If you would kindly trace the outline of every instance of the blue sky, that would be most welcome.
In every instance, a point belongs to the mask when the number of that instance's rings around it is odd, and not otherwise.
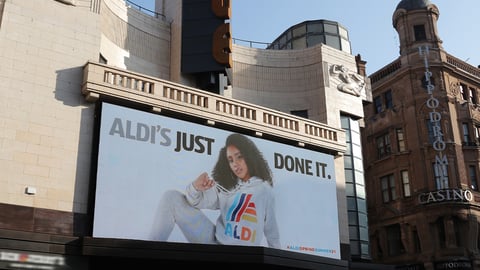
[[[353,55],[361,54],[363,60],[367,61],[367,74],[371,74],[396,59],[399,55],[399,46],[398,35],[392,25],[392,15],[400,0],[295,0],[232,0],[232,12],[231,25],[233,38],[267,43],[271,42],[291,26],[307,20],[313,20],[324,19],[338,22],[348,29]],[[474,66],[480,65],[480,23],[478,17],[480,13],[480,0],[431,0],[440,10],[438,25],[439,36],[443,41],[443,47],[450,54]],[[154,0],[129,0],[146,8],[154,10]]]

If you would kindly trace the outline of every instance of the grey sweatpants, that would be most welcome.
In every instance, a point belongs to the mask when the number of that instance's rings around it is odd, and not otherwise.
[[[186,239],[191,243],[213,244],[217,244],[215,237],[215,225],[201,210],[190,205],[185,196],[182,192],[175,190],[169,190],[164,193],[159,203],[155,216],[153,226],[151,232],[150,239],[160,241],[167,241],[175,225],[176,224],[182,232]],[[175,241],[175,239],[170,239],[171,241]]]

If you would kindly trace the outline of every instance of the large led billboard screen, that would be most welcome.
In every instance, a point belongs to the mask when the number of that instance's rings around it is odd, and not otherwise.
[[[262,246],[331,258],[340,259],[339,232],[335,173],[333,156],[256,137],[246,135],[103,102],[100,120],[93,237],[226,245]]]

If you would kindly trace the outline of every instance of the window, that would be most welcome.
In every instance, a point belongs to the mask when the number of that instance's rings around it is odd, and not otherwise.
[[[396,190],[395,185],[394,176],[395,175],[391,174],[380,178],[381,184],[383,202],[386,203],[390,201],[392,201],[396,199]]]
[[[306,48],[307,45],[306,36],[304,36],[302,37],[296,38],[291,40],[292,48],[295,49],[302,49]]]
[[[348,40],[348,31],[347,29],[342,27],[339,24],[339,28],[338,26],[339,30],[340,36],[345,39]]]
[[[410,184],[408,172],[407,170],[403,170],[400,172],[401,174],[402,183],[403,187],[403,191],[404,197],[410,197],[411,195]]]
[[[468,169],[469,169],[469,174],[470,186],[472,190],[478,190],[477,170],[476,166],[471,165]]]
[[[437,161],[433,163],[433,167],[434,175],[436,186],[437,189],[444,189],[448,188],[449,184],[448,183],[448,163],[446,159],[444,160],[437,160]]]
[[[459,89],[460,87],[460,91],[462,98],[462,100],[468,100],[467,91],[467,87],[466,85],[461,83]]]
[[[425,41],[426,39],[426,34],[424,25],[416,25],[414,26],[414,30],[415,40],[418,41]]]
[[[469,145],[471,144],[471,139],[470,137],[468,123],[462,123],[463,139],[463,144],[468,146]]]
[[[335,35],[338,34],[338,29],[337,24],[331,24],[325,23],[324,26],[324,30],[325,32],[335,34]]]
[[[384,254],[384,252],[382,248],[382,243],[381,245],[380,237],[378,232],[376,232],[375,235],[375,240],[376,240],[374,248],[377,248],[377,254],[378,258],[382,258]]]
[[[470,240],[468,239],[467,238],[467,234],[464,232],[468,230],[468,225],[467,221],[463,221],[461,218],[454,216],[452,218],[455,235],[456,245],[458,247],[466,247],[466,243]]]
[[[475,137],[476,142],[478,143],[480,138],[480,125],[475,125],[474,129]]]
[[[391,90],[389,90],[384,93],[385,102],[385,106],[388,110],[389,109],[393,108],[393,103],[392,94]]]
[[[388,133],[385,134],[376,138],[377,154],[377,155],[379,159],[387,156],[391,154],[391,147],[390,138]]]
[[[469,87],[466,84],[462,83],[461,82],[459,87],[462,99],[463,100],[467,101],[473,104],[478,104],[478,99],[477,92],[475,88]]]
[[[378,96],[374,97],[374,106],[375,113],[379,113],[384,111],[385,109],[389,109],[393,108],[393,100],[392,91],[390,90],[388,90],[382,94]]]
[[[325,42],[325,37],[323,35],[313,34],[309,34],[307,37],[307,47],[312,47],[317,44],[324,44]]]
[[[323,23],[317,22],[312,22],[314,23],[309,23],[306,25],[308,34],[309,33],[320,33],[324,32]]]
[[[379,113],[383,111],[382,101],[380,96],[376,96],[374,99],[375,113]]]
[[[403,128],[397,128],[396,130],[397,144],[397,148],[399,152],[403,152],[406,151],[404,136]]]
[[[445,230],[444,221],[443,217],[439,217],[435,223],[433,223],[434,228],[432,229],[436,230],[437,234],[437,243],[439,247],[444,248],[446,245],[446,239]]]
[[[443,138],[443,133],[442,133],[440,125],[441,125],[440,121],[436,121],[434,122],[430,120],[427,120],[426,123],[427,129],[428,127],[428,132],[429,144],[433,144],[436,140],[439,141],[444,141]]]
[[[301,24],[292,29],[293,38],[301,37],[305,35],[306,33],[306,24]]]
[[[337,35],[331,36],[333,35],[325,35],[326,46],[327,45],[328,45],[336,49],[341,50],[340,43],[340,39]],[[326,29],[327,31],[327,28]]]
[[[402,241],[401,236],[401,230],[400,225],[396,224],[395,225],[391,225],[386,228],[387,234],[388,255],[393,256],[400,255],[406,252],[405,251]]]
[[[469,101],[473,104],[477,104],[477,99],[476,90],[470,87],[468,88],[469,92]]]
[[[412,231],[412,234],[414,246],[414,252],[416,253],[421,252],[421,247],[420,240],[418,232],[416,228],[415,227]]]

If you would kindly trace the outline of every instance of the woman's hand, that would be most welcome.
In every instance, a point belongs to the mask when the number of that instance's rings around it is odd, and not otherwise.
[[[197,178],[193,183],[193,187],[198,191],[204,191],[209,189],[215,185],[215,181],[209,177],[209,175],[205,172],[201,174],[197,177]]]

